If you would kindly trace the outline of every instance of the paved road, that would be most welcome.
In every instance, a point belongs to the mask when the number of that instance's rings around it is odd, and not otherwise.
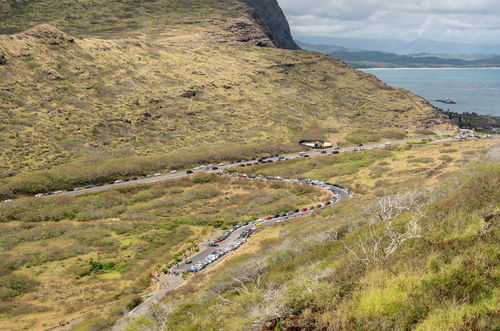
[[[117,187],[132,185],[150,184],[158,181],[174,179],[190,176],[186,171],[180,171],[173,174],[169,173],[158,176],[154,176],[150,178],[143,177],[138,180],[112,184],[106,184],[102,186],[95,186],[89,189],[85,189],[69,192],[65,191],[57,195],[73,196],[87,193],[96,192]],[[406,144],[406,142],[416,142],[421,141],[418,139],[414,139],[410,140],[403,140],[391,142],[391,145],[397,145]],[[227,169],[237,167],[242,163],[256,163],[255,159],[254,161],[244,162],[224,165],[223,167]],[[438,144],[460,140],[458,139],[450,138],[450,139],[435,141],[427,144]],[[311,157],[323,155],[320,151],[316,152],[316,151],[311,150],[306,153]],[[368,144],[363,146],[364,149],[373,149],[380,145],[380,143],[376,144]],[[349,147],[339,151],[340,153],[353,151],[355,149],[359,149],[359,147]],[[288,158],[299,156],[298,152],[284,156]],[[203,172],[207,172],[209,171],[200,169],[198,170],[193,170],[193,173]],[[333,151],[331,148],[326,151]],[[476,138],[467,138],[470,139],[478,139]]]
[[[135,309],[128,316],[135,316],[139,315],[152,304],[163,298],[166,294],[168,292],[176,289],[182,285],[182,281],[180,277],[172,276],[164,276],[159,278],[159,281],[168,282],[169,286],[150,293],[150,298]],[[203,259],[212,254],[215,249],[222,249],[237,239],[242,232],[254,226],[252,223],[236,230],[227,237],[224,241],[217,243],[218,247],[209,247],[208,244],[221,234],[217,234],[211,237],[205,242],[201,244],[204,249],[193,256],[188,258],[193,264]],[[349,191],[335,187],[325,186],[326,191],[330,188],[339,193],[340,198],[330,206],[332,206],[338,203],[343,199],[349,198]],[[181,273],[191,268],[192,264],[185,264],[185,260],[179,263],[179,267],[173,267],[172,270],[177,270]],[[291,218],[287,216],[264,221],[260,222],[265,226]],[[305,216],[314,211],[314,209],[303,212],[299,212],[300,215]],[[208,265],[206,268],[213,264],[217,263],[220,259]],[[305,184],[296,184],[299,185],[307,185]],[[331,197],[335,196],[333,193]]]

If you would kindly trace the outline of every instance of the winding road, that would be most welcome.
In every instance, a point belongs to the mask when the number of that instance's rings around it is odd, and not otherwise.
[[[167,287],[148,293],[149,299],[147,300],[130,312],[128,316],[136,316],[142,313],[152,304],[163,298],[166,294],[168,292],[176,289],[182,285],[182,278],[171,275],[167,276],[159,277],[159,281],[165,283],[170,283]],[[208,241],[201,244],[204,249],[192,256],[188,258],[193,264],[204,259],[213,253],[213,247],[209,247],[208,244],[215,237],[220,236],[217,234],[210,237]],[[248,224],[250,225],[240,227],[229,235],[224,241],[218,243],[218,247],[215,249],[222,249],[237,239],[242,232],[254,226],[253,224]],[[338,193],[339,198],[333,203],[325,207],[332,206],[338,204],[341,200],[349,198],[349,191],[347,190],[327,185],[322,188],[330,192],[331,189]],[[261,222],[263,227],[290,218],[290,216],[286,216],[263,221]],[[185,260],[179,263],[179,266],[171,269],[176,270],[181,273],[188,270],[192,264],[185,264]],[[314,211],[315,209],[297,213],[295,217],[302,217],[307,215]],[[224,254],[224,256],[210,264],[204,270],[226,258],[230,253]],[[332,197],[336,197],[336,194],[332,193]],[[306,184],[296,184],[299,185],[308,185]]]

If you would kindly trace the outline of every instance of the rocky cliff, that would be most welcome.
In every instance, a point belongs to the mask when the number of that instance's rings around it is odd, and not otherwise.
[[[272,33],[276,46],[280,48],[287,49],[297,50],[301,49],[292,38],[289,25],[283,12],[276,0],[240,0],[254,9],[264,20]]]

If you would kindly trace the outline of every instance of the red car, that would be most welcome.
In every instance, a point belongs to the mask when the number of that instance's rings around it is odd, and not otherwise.
[[[303,212],[308,210],[308,208],[306,207],[304,208],[302,208],[301,211]]]
[[[266,220],[270,220],[274,217],[268,217],[266,218],[264,219]]]

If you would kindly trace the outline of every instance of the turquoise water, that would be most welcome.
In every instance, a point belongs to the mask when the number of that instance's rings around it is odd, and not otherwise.
[[[374,75],[382,81],[394,87],[400,87],[424,98],[436,107],[460,113],[467,112],[475,112],[479,114],[487,115],[500,116],[500,69],[363,69],[362,71]],[[442,100],[450,99],[457,104],[446,104],[434,101],[439,99]]]

